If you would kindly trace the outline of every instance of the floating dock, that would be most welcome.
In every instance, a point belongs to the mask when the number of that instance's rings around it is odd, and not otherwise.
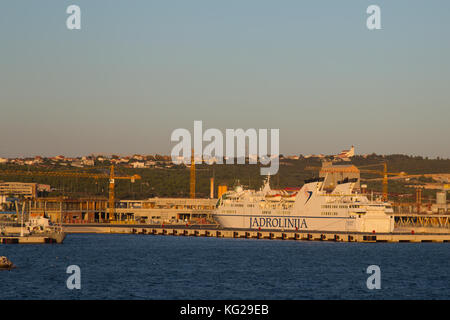
[[[138,234],[153,235],[176,236],[205,237],[248,239],[286,240],[301,241],[320,241],[343,242],[450,242],[450,233],[420,233],[408,232],[380,233],[331,232],[309,231],[287,231],[253,230],[235,230],[215,228],[209,228],[190,226],[192,227],[145,227],[136,225],[128,226],[119,226],[115,225],[105,226],[87,226],[74,225],[65,227],[66,233],[104,233],[127,234]]]
[[[10,235],[6,236],[0,236],[0,244],[54,244],[58,244],[63,242],[65,238],[65,233],[57,233],[55,234],[36,235],[24,236],[18,236],[20,235],[14,236]]]

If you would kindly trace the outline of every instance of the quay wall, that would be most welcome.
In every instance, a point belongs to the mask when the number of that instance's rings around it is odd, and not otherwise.
[[[132,226],[127,225],[123,226],[112,225],[108,226],[78,226],[65,226],[64,231],[67,233],[102,233],[125,234],[134,234],[168,236],[214,237],[219,238],[252,239],[284,240],[301,241],[322,241],[345,242],[450,242],[450,232],[419,232],[415,231],[387,233],[366,233],[344,232],[297,231],[277,231],[235,230],[215,228],[193,227],[181,227],[177,226],[171,227],[154,226],[150,227],[140,226],[136,225]]]

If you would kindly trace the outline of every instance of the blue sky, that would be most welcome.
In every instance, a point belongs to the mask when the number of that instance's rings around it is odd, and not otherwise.
[[[0,107],[2,118],[0,129],[0,157],[64,154],[68,156],[95,153],[169,153],[174,144],[170,142],[170,133],[177,128],[192,129],[194,120],[202,120],[204,128],[280,128],[280,151],[285,154],[336,153],[355,144],[357,153],[402,153],[416,155],[450,157],[450,40],[450,1],[418,1],[408,0],[386,1],[349,0],[345,1],[256,0],[126,1],[43,1],[4,1],[0,11]],[[381,6],[382,30],[370,31],[366,28],[366,9],[371,3]],[[81,30],[71,31],[66,28],[66,7],[72,4],[82,7]]]

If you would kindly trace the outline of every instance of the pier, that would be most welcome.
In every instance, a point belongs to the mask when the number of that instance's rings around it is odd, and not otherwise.
[[[317,231],[285,231],[263,230],[237,230],[225,229],[209,226],[191,226],[187,227],[175,226],[164,226],[114,225],[94,225],[90,226],[86,225],[73,225],[65,227],[65,233],[98,233],[131,234],[170,236],[203,237],[246,239],[289,240],[294,241],[319,241],[342,242],[363,242],[367,243],[386,242],[414,242],[418,243],[425,242],[450,242],[450,233],[436,233],[430,232],[416,233],[413,229],[408,232],[380,233],[331,232]]]
[[[0,244],[55,244],[64,242],[65,234],[61,233],[60,234],[50,235],[46,235],[38,236],[34,235],[30,236],[0,236]]]

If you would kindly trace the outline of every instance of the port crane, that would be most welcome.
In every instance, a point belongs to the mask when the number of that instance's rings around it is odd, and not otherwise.
[[[109,206],[109,217],[110,221],[113,221],[115,216],[115,180],[130,180],[133,184],[137,179],[141,179],[141,176],[137,175],[129,176],[119,176],[115,175],[114,166],[115,165],[111,165],[109,174],[103,173],[76,172],[68,171],[34,171],[12,170],[0,170],[0,175],[11,175],[34,176],[47,176],[70,177],[84,178],[97,179],[109,179],[109,196],[108,200]]]
[[[196,172],[199,171],[210,171],[210,169],[202,169],[196,168],[194,149],[192,149],[191,152],[190,164],[189,168],[190,172],[190,180],[189,187],[190,185],[190,190],[189,194],[191,199],[195,199],[196,197]],[[202,163],[202,159],[200,159],[199,163],[201,164]]]
[[[404,172],[388,172],[387,166],[387,162],[384,162],[380,163],[357,167],[361,173],[368,173],[375,174],[383,176],[383,201],[387,201],[388,199],[388,182],[389,176],[404,176],[407,174]],[[305,170],[314,171],[319,171],[323,169],[323,167],[315,167],[309,166],[305,168]],[[361,168],[374,167],[377,166],[383,166],[383,170],[363,169],[359,169]],[[327,172],[333,172],[333,167],[325,167],[327,168]],[[336,172],[338,172],[337,170],[336,168]]]
[[[190,197],[191,199],[195,199],[196,178],[196,173],[195,160],[194,149],[192,149],[191,152],[190,174]]]

